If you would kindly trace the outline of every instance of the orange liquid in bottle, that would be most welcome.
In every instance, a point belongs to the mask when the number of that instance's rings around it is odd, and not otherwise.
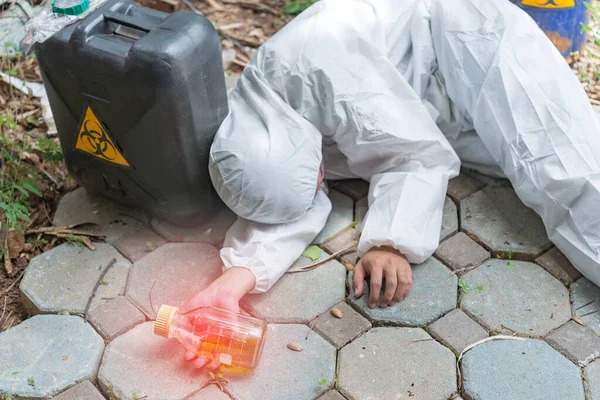
[[[262,353],[267,326],[265,322],[251,317],[215,308],[202,308],[182,315],[178,308],[163,305],[159,311],[155,324],[155,334],[169,338],[176,338],[187,349],[209,360],[215,360],[221,363],[229,373],[242,373],[256,366]]]

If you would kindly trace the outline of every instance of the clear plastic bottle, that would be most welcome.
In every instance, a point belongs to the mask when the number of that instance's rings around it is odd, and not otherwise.
[[[209,360],[216,360],[227,367],[237,367],[243,370],[253,368],[258,364],[264,344],[267,326],[264,321],[228,311],[210,307],[202,308],[183,314],[176,306],[161,305],[154,324],[154,333],[165,338],[175,338],[188,350],[205,357]]]

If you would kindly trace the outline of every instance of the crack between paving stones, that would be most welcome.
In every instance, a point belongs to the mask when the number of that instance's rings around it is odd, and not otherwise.
[[[98,288],[100,284],[103,280],[107,273],[112,267],[116,262],[116,258],[112,258],[112,259],[105,268],[98,279],[94,287],[92,294],[88,300],[84,312],[84,320],[87,324],[88,323],[88,319],[89,309],[93,300],[95,297],[97,293]]]

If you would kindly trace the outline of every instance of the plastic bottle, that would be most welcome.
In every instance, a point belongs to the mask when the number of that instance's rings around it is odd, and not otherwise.
[[[161,305],[154,324],[154,334],[170,339],[175,338],[189,351],[193,352],[210,360],[216,360],[227,367],[237,367],[242,370],[253,368],[258,364],[264,344],[267,325],[264,321],[247,316],[220,309],[210,307],[202,308],[183,314],[176,306]]]

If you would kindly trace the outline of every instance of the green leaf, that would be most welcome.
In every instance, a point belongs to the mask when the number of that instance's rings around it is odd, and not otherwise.
[[[212,379],[216,379],[216,377],[214,373],[215,372],[209,371],[209,374]]]
[[[27,380],[28,385],[32,387],[35,387],[35,382],[33,377],[28,377]]]
[[[30,192],[40,197],[44,196],[42,194],[32,183],[28,182],[24,182],[23,181],[22,186]]]
[[[27,198],[29,197],[29,192],[22,186],[17,184],[13,184],[13,188],[19,191],[20,192]]]
[[[283,11],[285,14],[296,15],[302,12],[304,10],[303,9],[299,2],[294,2],[289,4],[285,7]]]
[[[319,386],[324,386],[328,384],[330,382],[325,378],[323,378],[321,379],[317,382],[318,387]]]
[[[317,246],[313,245],[305,249],[301,256],[303,256],[312,260],[312,261],[316,261],[320,259],[322,254],[322,250]]]

